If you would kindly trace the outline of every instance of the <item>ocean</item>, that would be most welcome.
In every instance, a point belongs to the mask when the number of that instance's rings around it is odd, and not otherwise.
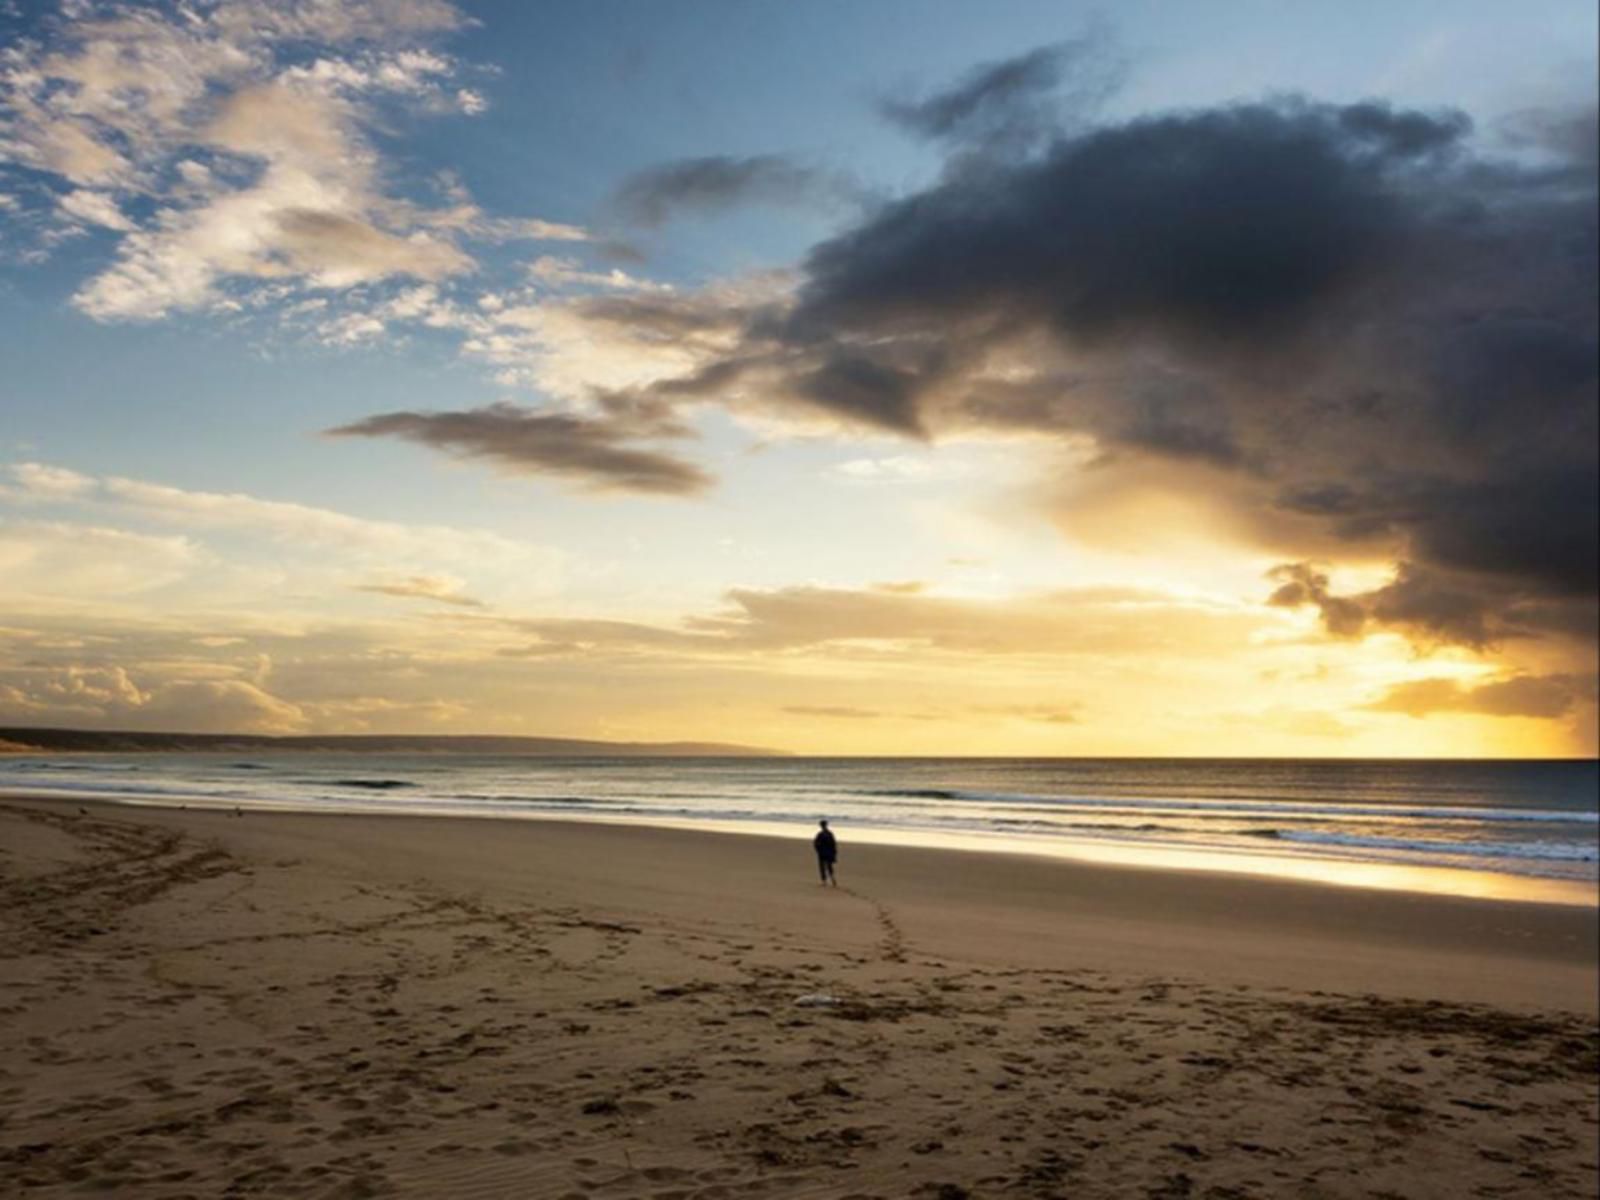
[[[1309,875],[1340,881],[1341,865],[1352,882],[1386,878],[1370,868],[1422,868],[1463,885],[1442,890],[1515,895],[1514,880],[1553,880],[1588,886],[1600,878],[1600,765],[1593,761],[1455,761],[821,758],[729,759],[553,758],[430,754],[297,753],[10,756],[0,760],[0,792],[71,792],[132,803],[179,802],[232,808],[618,820],[805,834],[818,818],[829,818],[846,846],[853,840],[968,845],[1127,861],[1149,861]]]

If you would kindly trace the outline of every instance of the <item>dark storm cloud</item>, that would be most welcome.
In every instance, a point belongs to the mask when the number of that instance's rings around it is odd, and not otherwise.
[[[1334,637],[1354,638],[1377,629],[1392,629],[1421,644],[1452,643],[1482,649],[1514,639],[1554,634],[1593,641],[1596,633],[1596,613],[1589,597],[1552,597],[1525,583],[1428,568],[1402,561],[1388,584],[1364,593],[1333,594],[1327,574],[1308,562],[1281,564],[1267,574],[1279,585],[1268,598],[1268,604],[1286,608],[1315,607],[1327,632]]]
[[[1514,145],[1534,148],[1552,154],[1559,161],[1592,170],[1600,156],[1600,113],[1594,108],[1537,107],[1519,111],[1510,115],[1501,122],[1500,132]]]
[[[1417,640],[1458,643],[1475,647],[1483,647],[1513,631],[1501,632],[1495,628],[1491,597],[1479,590],[1464,588],[1452,578],[1408,563],[1400,563],[1395,580],[1360,597],[1374,623],[1408,631]]]
[[[1118,423],[1109,427],[1111,439],[1117,442],[1175,460],[1196,460],[1227,468],[1246,466],[1246,453],[1236,440],[1227,411],[1211,391],[1193,386],[1189,381],[1156,380],[1139,389],[1131,389],[1119,408]]]
[[[1317,608],[1328,632],[1341,637],[1360,636],[1367,621],[1367,609],[1354,598],[1336,596],[1331,593],[1329,577],[1306,562],[1276,566],[1269,574],[1280,586],[1269,596],[1268,603],[1275,606],[1293,608],[1312,606]]]
[[[612,205],[625,220],[646,227],[658,227],[679,216],[721,211],[743,204],[764,204],[788,207],[835,207],[858,195],[860,190],[839,173],[800,164],[780,155],[732,156],[718,155],[671,161],[642,170],[623,180],[612,197]]]
[[[953,171],[812,249],[790,305],[750,318],[736,350],[659,392],[747,398],[922,439],[988,428],[1045,437],[1091,435],[1109,473],[1121,462],[1185,464],[1213,475],[1247,527],[1304,533],[1409,564],[1384,594],[1359,598],[1361,628],[1389,624],[1423,640],[1484,645],[1503,635],[1578,628],[1572,602],[1596,592],[1596,220],[1594,155],[1577,153],[1589,113],[1524,121],[1537,152],[1489,158],[1462,114],[1284,99],[1144,118],[1058,138],[1022,154]],[[902,114],[936,133],[1047,92],[1058,61],[1045,53],[987,69]],[[1334,607],[1329,626],[1347,630],[1356,618]]]
[[[1042,158],[977,179],[957,178],[887,208],[862,226],[813,250],[806,264],[807,282],[791,324],[796,332],[887,328],[906,320],[987,318],[1008,325],[1041,323],[1090,342],[1142,332],[1207,346],[1242,337],[1277,339],[1312,317],[1320,305],[1379,269],[1414,231],[1422,216],[1399,188],[1408,172],[1427,167],[1462,132],[1459,119],[1412,114],[1406,121],[1374,104],[1338,108],[1305,104],[1252,105],[1139,121],[1058,144]]]
[[[1002,61],[975,68],[957,85],[917,101],[887,99],[882,104],[885,114],[912,131],[934,138],[947,138],[976,124],[993,123],[993,113],[1010,113],[1018,106],[1054,89],[1060,78],[1063,54],[1060,46],[1048,46]]]
[[[824,409],[836,409],[863,423],[896,432],[917,433],[920,429],[915,400],[918,378],[906,371],[878,362],[867,356],[841,352],[795,379],[797,393]]]
[[[1500,445],[1516,441],[1549,442],[1547,451],[1525,463],[1509,463],[1490,455],[1476,478],[1444,478],[1423,474],[1408,478],[1391,474],[1354,483],[1325,482],[1288,488],[1274,499],[1277,508],[1328,519],[1335,532],[1353,542],[1387,533],[1406,539],[1414,555],[1439,567],[1516,581],[1555,598],[1593,595],[1597,585],[1596,547],[1600,540],[1595,500],[1596,478],[1591,433],[1562,447],[1555,430],[1540,426],[1526,435],[1507,430],[1498,439]],[[1522,408],[1522,420],[1541,420]]]
[[[678,496],[697,494],[711,484],[711,478],[696,466],[668,454],[630,447],[627,440],[639,436],[659,436],[668,429],[652,416],[643,421],[588,419],[571,415],[538,413],[503,402],[478,409],[452,412],[395,412],[380,414],[326,432],[332,436],[396,437],[470,458],[484,459],[512,473],[558,476],[595,490]]]
[[[1531,462],[1491,477],[1435,484],[1427,506],[1409,524],[1415,550],[1440,565],[1520,579],[1549,592],[1571,596],[1592,595],[1596,588],[1600,522],[1597,518],[1594,444],[1592,434],[1586,449],[1576,445],[1565,452],[1573,461]]]
[[[879,106],[885,117],[920,137],[973,150],[985,156],[1021,150],[1067,125],[1077,124],[1093,113],[1120,84],[1124,67],[1103,33],[1093,29],[1082,36],[974,68],[952,86],[918,98],[887,98]]]
[[[1597,352],[1596,331],[1572,327],[1534,312],[1478,313],[1458,330],[1458,336],[1443,340],[1430,364],[1431,383],[1440,398],[1441,434],[1462,439],[1496,435],[1531,416],[1543,421],[1572,421],[1578,414],[1552,402],[1592,384]],[[1565,433],[1577,437],[1591,430],[1570,424]]]

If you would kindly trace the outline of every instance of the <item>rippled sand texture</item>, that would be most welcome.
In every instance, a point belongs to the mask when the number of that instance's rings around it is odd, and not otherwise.
[[[1597,1036],[1592,1017],[1415,999],[1281,990],[1095,968],[1009,967],[937,953],[871,887],[836,895],[806,885],[805,903],[836,905],[840,927],[775,928],[717,900],[692,919],[683,893],[624,912],[563,896],[548,877],[536,901],[515,889],[467,886],[452,872],[375,870],[356,848],[301,858],[230,836],[224,818],[184,831],[189,814],[123,816],[69,805],[0,806],[0,1173],[17,1195],[618,1198],[849,1197],[1588,1197],[1596,1192]]]

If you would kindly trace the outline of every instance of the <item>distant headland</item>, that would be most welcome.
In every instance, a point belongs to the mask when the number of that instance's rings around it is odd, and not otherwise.
[[[217,753],[262,752],[310,752],[480,754],[523,755],[533,757],[784,757],[783,750],[712,742],[623,742],[567,738],[487,735],[362,735],[294,736],[0,727],[0,753],[152,752]]]

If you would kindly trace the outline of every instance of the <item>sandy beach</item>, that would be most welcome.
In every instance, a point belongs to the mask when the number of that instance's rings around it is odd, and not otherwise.
[[[792,840],[598,824],[190,811],[12,799],[0,801],[0,1175],[15,1195],[592,1198],[885,1197],[1588,1197],[1597,1185],[1596,910],[913,848],[844,845],[838,891],[816,886],[804,828]]]

